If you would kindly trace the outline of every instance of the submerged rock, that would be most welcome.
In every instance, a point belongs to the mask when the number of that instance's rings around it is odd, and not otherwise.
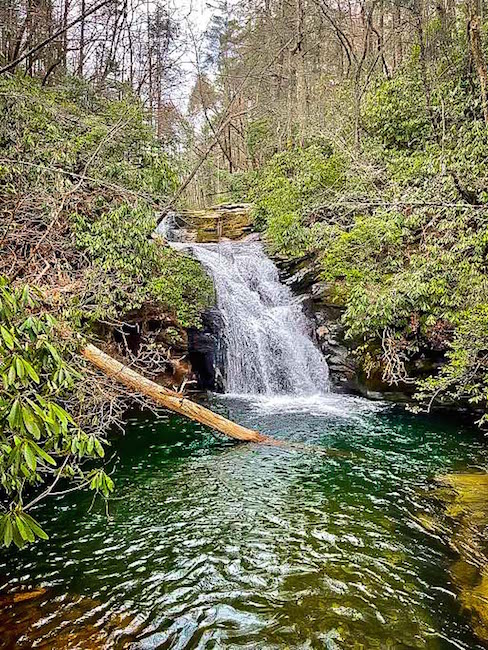
[[[457,554],[457,558],[450,567],[450,573],[459,594],[459,601],[464,611],[469,615],[474,632],[484,642],[488,642],[488,541],[486,534],[488,523],[488,473],[474,473],[472,474],[450,474],[436,477],[435,482],[437,486],[430,495],[443,506],[442,514],[436,517],[422,516],[417,518],[419,522],[428,532],[437,534]]]

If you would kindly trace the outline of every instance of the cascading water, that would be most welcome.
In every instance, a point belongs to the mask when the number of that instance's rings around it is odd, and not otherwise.
[[[222,316],[224,327],[223,333],[225,356],[225,389],[227,393],[278,395],[286,394],[303,396],[326,392],[328,388],[328,369],[325,360],[308,335],[306,320],[299,303],[293,296],[290,290],[280,282],[277,268],[265,254],[259,242],[232,243],[226,242],[218,244],[192,244],[186,245],[209,272],[213,278],[217,297],[217,304]]]
[[[186,236],[185,230],[181,228],[177,222],[177,213],[171,211],[167,214],[166,214],[159,224],[156,230],[156,233],[161,236],[167,241],[171,243],[184,241]]]
[[[127,435],[113,437],[118,460],[114,468],[119,498],[112,499],[110,520],[89,508],[91,497],[85,492],[68,490],[40,503],[34,515],[50,539],[24,548],[0,550],[0,648],[63,647],[103,648],[221,648],[274,650],[278,648],[424,648],[428,650],[481,650],[487,646],[470,632],[467,615],[472,613],[475,629],[484,632],[477,615],[462,606],[467,597],[480,599],[479,580],[473,571],[459,571],[448,548],[430,530],[425,535],[417,522],[434,522],[448,539],[458,540],[464,520],[440,517],[440,504],[426,498],[425,483],[454,471],[468,472],[488,464],[486,442],[455,420],[421,418],[352,396],[333,394],[314,396],[327,388],[327,366],[306,333],[306,321],[291,293],[279,283],[277,270],[257,243],[206,245],[175,243],[175,248],[190,247],[214,277],[227,345],[229,391],[247,392],[246,396],[211,397],[212,403],[224,407],[232,419],[285,442],[284,446],[231,445],[206,435],[201,425],[162,413],[153,418],[140,412],[127,423]],[[164,223],[163,234],[172,237],[173,221]],[[477,543],[475,527],[467,531]],[[297,453],[287,452],[292,442]]]

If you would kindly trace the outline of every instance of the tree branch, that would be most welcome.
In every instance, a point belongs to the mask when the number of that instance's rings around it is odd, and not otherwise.
[[[101,8],[113,1],[111,0],[104,0],[80,14],[69,23],[56,31],[51,35],[18,57],[17,58],[0,69],[0,75],[11,71],[16,68],[18,64],[39,51],[62,35],[79,22],[94,13]]]

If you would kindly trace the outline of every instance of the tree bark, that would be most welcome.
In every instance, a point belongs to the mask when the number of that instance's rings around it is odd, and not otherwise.
[[[78,71],[77,69],[78,76],[82,77],[84,68],[85,46],[85,17],[84,15],[86,11],[85,0],[81,0],[81,13],[82,17],[80,23],[80,31],[79,52]]]
[[[88,344],[81,351],[83,357],[98,368],[105,374],[132,390],[148,397],[161,406],[201,423],[230,437],[241,441],[279,445],[280,441],[276,441],[253,430],[248,429],[223,417],[175,392],[171,391],[148,379],[108,355],[92,344]]]
[[[103,0],[103,1],[95,5],[89,9],[83,14],[81,14],[48,37],[0,69],[0,74],[12,71],[17,67],[17,65],[26,59],[30,59],[38,52],[47,45],[53,41],[79,22],[95,12],[102,7],[108,4],[113,0]]]
[[[296,73],[296,98],[298,113],[299,137],[299,143],[301,147],[304,147],[306,126],[308,122],[308,116],[307,85],[305,65],[305,49],[304,42],[305,36],[304,19],[305,21],[303,0],[296,0],[296,19],[297,43],[294,52],[296,56],[295,75]]]
[[[469,20],[468,27],[471,55],[477,71],[480,84],[483,113],[485,123],[488,124],[488,76],[486,63],[482,47],[481,30],[480,4],[478,0],[470,0],[469,7]]]

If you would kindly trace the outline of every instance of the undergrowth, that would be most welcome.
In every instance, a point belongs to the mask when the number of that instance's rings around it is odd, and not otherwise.
[[[488,405],[488,174],[486,166],[488,135],[476,92],[461,76],[437,83],[433,91],[429,113],[418,67],[413,59],[400,73],[373,86],[362,104],[362,148],[341,146],[329,136],[321,148],[315,144],[273,155],[258,173],[248,197],[254,198],[256,226],[263,230],[270,252],[295,259],[310,255],[319,261],[321,280],[331,283],[337,304],[344,306],[343,319],[347,337],[366,373],[380,372],[388,384],[415,384],[419,402],[428,408],[434,403],[470,403],[485,413]],[[482,425],[488,417],[481,415]]]
[[[107,445],[107,433],[118,424],[131,396],[89,367],[78,354],[84,337],[105,336],[115,330],[121,331],[144,308],[162,319],[174,339],[187,327],[199,327],[201,313],[213,300],[212,282],[198,264],[153,237],[157,216],[177,186],[179,170],[175,153],[164,148],[149,125],[142,105],[129,94],[110,99],[80,80],[67,78],[61,86],[46,89],[34,80],[15,78],[0,80],[0,376],[0,544],[20,546],[46,534],[28,512],[40,500],[61,489],[90,489],[105,499],[114,486],[101,462]],[[161,372],[171,363],[166,349],[155,352],[155,344],[140,333],[139,349],[146,350]],[[119,354],[131,352],[109,340]]]

